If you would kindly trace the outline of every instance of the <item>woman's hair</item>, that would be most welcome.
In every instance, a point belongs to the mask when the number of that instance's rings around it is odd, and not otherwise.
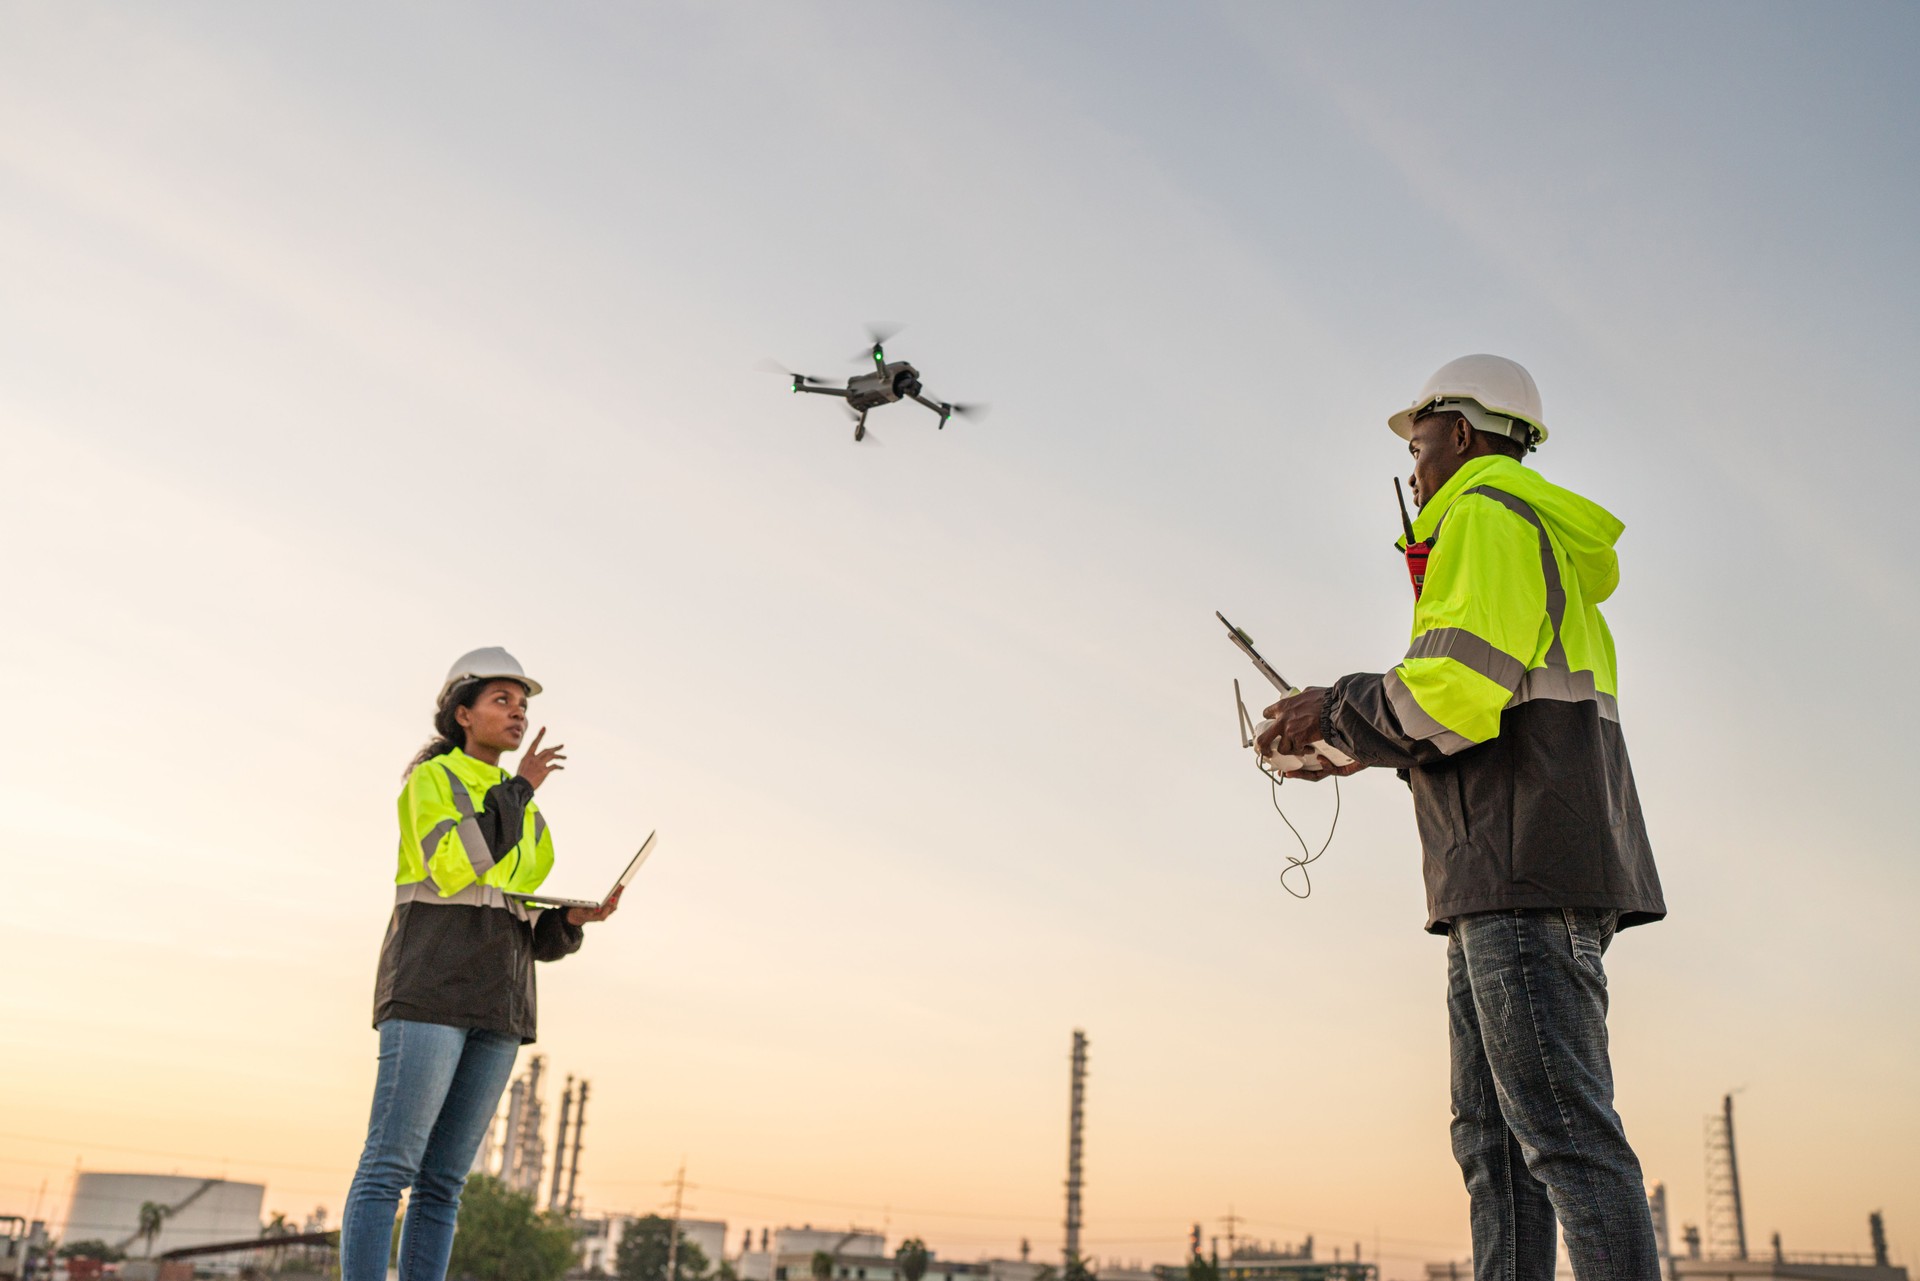
[[[432,720],[435,737],[419,750],[405,770],[408,775],[422,763],[464,746],[466,739],[465,729],[458,722],[456,712],[461,707],[472,708],[486,684],[485,680],[472,680],[454,687],[442,701]]]

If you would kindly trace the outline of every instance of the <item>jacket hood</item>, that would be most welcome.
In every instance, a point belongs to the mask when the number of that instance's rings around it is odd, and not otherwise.
[[[1613,547],[1624,528],[1623,523],[1600,505],[1548,481],[1518,461],[1504,456],[1476,458],[1463,465],[1422,510],[1413,524],[1416,540],[1431,539],[1446,513],[1463,492],[1483,484],[1511,494],[1529,504],[1545,524],[1553,543],[1562,553],[1579,582],[1582,600],[1595,605],[1608,599],[1618,584],[1618,559]]]

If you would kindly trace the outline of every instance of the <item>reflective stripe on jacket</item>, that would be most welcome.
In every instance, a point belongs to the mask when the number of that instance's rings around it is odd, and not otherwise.
[[[400,835],[395,905],[382,949],[376,985],[374,1023],[396,1018],[492,1030],[533,1041],[538,1023],[533,961],[558,959],[579,948],[583,931],[565,921],[565,913],[527,909],[506,892],[531,893],[543,883],[553,863],[552,835],[527,782],[457,750],[421,763],[410,774],[398,802]]]
[[[1323,716],[1330,743],[1369,763],[1407,769],[1423,844],[1430,930],[1442,933],[1453,916],[1510,908],[1595,907],[1619,910],[1623,926],[1660,918],[1666,913],[1619,722],[1614,646],[1598,607],[1618,585],[1618,562],[1612,547],[1623,525],[1593,502],[1552,485],[1511,458],[1470,460],[1422,509],[1413,537],[1434,540],[1406,657],[1386,675],[1351,675],[1332,687]]]

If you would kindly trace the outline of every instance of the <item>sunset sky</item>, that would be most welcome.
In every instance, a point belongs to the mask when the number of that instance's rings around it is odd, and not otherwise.
[[[743,1227],[860,1222],[961,1257],[1059,1249],[1070,1032],[1091,1038],[1085,1240],[1098,1259],[1178,1260],[1189,1224],[1380,1251],[1391,1281],[1468,1252],[1465,1196],[1448,1147],[1444,943],[1428,935],[1407,790],[1385,772],[1355,778],[1306,902],[1277,881],[1290,840],[1234,730],[1230,681],[1259,686],[1211,616],[1223,609],[1303,684],[1393,663],[1410,617],[1390,481],[1407,460],[1384,420],[1453,356],[1497,351],[1534,372],[1553,438],[1530,462],[1625,521],[1615,629],[1624,722],[1672,915],[1609,953],[1618,1102],[1649,1178],[1667,1183],[1676,1225],[1704,1220],[1702,1121],[1736,1087],[1749,1236],[1803,1250],[1865,1250],[1868,1211],[1884,1209],[1898,1262],[1920,1263],[1920,945],[1910,649],[1920,625],[1907,490],[1920,470],[1919,8],[1751,2],[1678,5],[1164,4],[60,4],[0,8],[0,529],[13,555],[0,655],[13,709],[1,777],[0,1212],[60,1218],[75,1166],[264,1180],[270,1210],[338,1212],[363,1133],[374,1065],[371,978],[392,895],[395,796],[448,663],[475,645],[507,645],[547,687],[533,709],[572,758],[539,795],[557,838],[556,892],[598,892],[650,828],[662,841],[619,916],[541,978],[541,1054],[593,1085],[581,1178],[591,1210],[652,1210],[684,1157],[694,1213]],[[993,404],[977,424],[891,407],[857,447],[841,409],[755,369],[764,358],[844,378],[868,320],[892,320],[934,395]],[[1326,832],[1335,795],[1298,784],[1280,799],[1309,837]]]

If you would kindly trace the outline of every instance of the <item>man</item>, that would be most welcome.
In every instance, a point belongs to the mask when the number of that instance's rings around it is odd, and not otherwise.
[[[1517,362],[1477,354],[1446,364],[1389,427],[1408,442],[1418,515],[1407,552],[1416,592],[1412,648],[1390,673],[1351,675],[1274,704],[1260,746],[1303,755],[1320,739],[1355,758],[1353,766],[1293,775],[1315,780],[1372,766],[1395,768],[1410,783],[1422,846],[1430,932],[1447,934],[1454,1150],[1470,1195],[1476,1281],[1552,1281],[1557,1217],[1578,1281],[1656,1281],[1660,1272],[1640,1167],[1613,1106],[1602,957],[1617,929],[1660,919],[1665,910],[1618,718],[1613,642],[1598,609],[1619,581],[1613,544],[1624,526],[1600,506],[1545,481],[1521,462],[1547,435],[1535,382]]]

